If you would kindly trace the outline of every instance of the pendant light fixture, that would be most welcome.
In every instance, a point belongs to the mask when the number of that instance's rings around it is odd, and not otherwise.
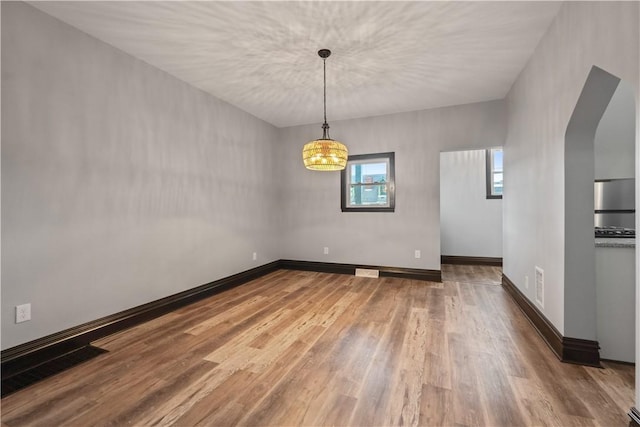
[[[346,146],[340,142],[331,139],[329,135],[329,127],[326,117],[326,59],[331,55],[331,51],[327,49],[320,49],[317,54],[323,59],[324,83],[324,122],[322,126],[323,132],[322,138],[310,142],[304,145],[303,152],[303,159],[305,167],[310,170],[327,171],[333,171],[345,169],[348,157],[348,151]]]

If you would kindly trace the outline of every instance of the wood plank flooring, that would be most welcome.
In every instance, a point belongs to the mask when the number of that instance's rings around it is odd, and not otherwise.
[[[394,426],[399,425],[457,426],[616,426],[628,425],[627,411],[633,404],[634,366],[606,363],[606,370],[559,363],[499,284],[501,272],[499,267],[443,265],[443,284],[391,278],[374,279],[321,273],[279,270],[257,280],[94,343],[109,353],[2,399],[2,426],[174,425],[179,426],[206,425],[306,425]]]

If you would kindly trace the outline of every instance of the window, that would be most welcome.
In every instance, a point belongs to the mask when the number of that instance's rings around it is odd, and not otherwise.
[[[486,177],[487,199],[501,199],[503,194],[503,152],[502,148],[494,148],[486,150]]]
[[[395,206],[394,152],[349,156],[346,167],[341,173],[341,207],[343,212],[394,212]]]

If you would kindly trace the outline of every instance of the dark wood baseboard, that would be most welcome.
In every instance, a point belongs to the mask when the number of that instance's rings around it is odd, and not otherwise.
[[[601,367],[600,363],[599,346],[597,341],[587,340],[568,337],[564,337],[539,310],[515,285],[507,276],[503,274],[502,279],[502,285],[511,296],[519,307],[553,352],[560,360],[564,362],[597,367]]]
[[[60,356],[50,360],[47,360],[25,371],[20,372],[2,379],[1,386],[1,398],[6,396],[59,373],[77,366],[102,354],[107,353],[107,350],[89,345]]]
[[[496,257],[481,257],[459,256],[441,255],[441,264],[471,265],[503,266],[503,259]]]
[[[562,361],[565,362],[602,368],[601,367],[599,349],[599,345],[598,341],[581,339],[568,337],[563,337],[563,346]]]
[[[432,270],[397,267],[393,267],[332,263],[291,260],[280,260],[280,268],[295,270],[311,271],[354,275],[356,268],[378,270],[381,277],[392,277],[437,282],[442,282],[441,270]]]
[[[631,366],[635,366],[636,364],[635,362],[631,362],[616,360],[604,358],[600,358],[600,361],[603,362],[608,362],[623,365]]]
[[[629,413],[628,411],[628,416],[631,418],[632,422],[636,425],[640,426],[640,411],[638,411],[638,409],[634,407],[631,407]]]
[[[139,324],[218,293],[235,287],[279,269],[287,269],[349,274],[355,274],[355,268],[366,268],[379,270],[382,276],[441,282],[441,272],[437,270],[428,270],[404,268],[368,266],[285,260],[278,260],[262,266],[249,270],[173,295],[77,326],[11,348],[1,351],[1,378],[5,380],[90,345],[91,342]]]
[[[278,269],[279,261],[274,262],[255,268],[148,303],[34,340],[2,351],[1,356],[2,381],[6,379],[89,345],[93,341],[123,330],[165,314],[174,310],[262,276]]]

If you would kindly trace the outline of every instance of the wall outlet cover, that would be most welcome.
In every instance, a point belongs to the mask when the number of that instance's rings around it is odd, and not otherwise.
[[[414,252],[414,256],[416,259],[420,259],[421,257],[421,251],[419,250],[415,250]]]
[[[31,303],[26,303],[28,304],[24,304],[16,306],[16,320],[15,318],[16,323],[20,323],[25,322],[31,320]]]

